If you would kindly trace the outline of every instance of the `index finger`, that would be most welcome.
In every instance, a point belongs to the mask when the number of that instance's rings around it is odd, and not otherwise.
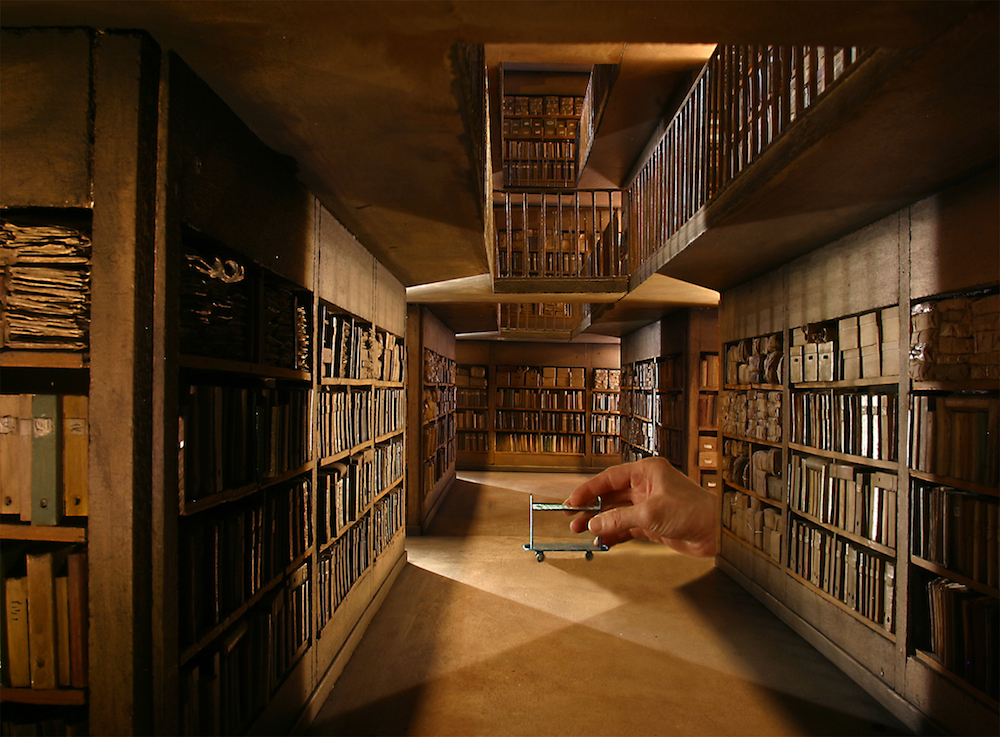
[[[632,475],[631,464],[623,464],[610,467],[578,486],[568,498],[566,504],[574,506],[583,506],[591,504],[600,496],[607,496],[616,491],[625,491],[630,487]]]

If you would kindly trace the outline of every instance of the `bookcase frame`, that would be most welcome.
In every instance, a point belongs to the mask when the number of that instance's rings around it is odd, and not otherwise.
[[[954,486],[996,499],[996,488],[932,476],[912,469],[908,460],[907,433],[910,396],[929,391],[983,391],[996,398],[1000,387],[996,381],[924,382],[909,379],[909,305],[940,295],[971,292],[997,283],[988,276],[998,273],[996,210],[998,201],[995,168],[930,197],[790,263],[724,292],[719,325],[724,343],[769,333],[780,332],[787,347],[797,328],[900,306],[900,335],[886,348],[897,369],[876,377],[791,382],[787,364],[782,384],[772,388],[783,396],[782,451],[786,470],[785,493],[789,490],[792,455],[840,461],[896,476],[895,547],[874,543],[795,511],[786,499],[776,506],[787,509],[781,559],[778,563],[719,527],[719,565],[917,732],[933,729],[967,734],[996,728],[997,702],[943,667],[922,649],[918,621],[925,596],[922,583],[938,575],[973,586],[982,595],[996,597],[996,591],[910,554],[911,480],[922,479]],[[894,630],[889,632],[789,569],[789,531],[794,517],[867,548],[895,566]],[[796,393],[875,393],[887,390],[896,406],[898,421],[893,458],[881,460],[790,442],[792,398]],[[969,252],[959,260],[951,257],[957,247]]]
[[[486,366],[488,379],[488,448],[486,453],[458,452],[459,467],[467,469],[494,469],[595,471],[617,462],[617,453],[593,453],[595,436],[602,434],[593,432],[595,395],[604,391],[593,389],[593,372],[600,369],[619,370],[618,353],[613,346],[459,340],[456,344],[456,352],[461,364]],[[544,452],[539,444],[533,451],[499,451],[497,436],[510,434],[547,435],[556,439],[570,435],[581,438],[582,452]],[[557,400],[571,392],[579,393],[579,405],[574,409],[542,408],[540,398],[537,407],[502,407],[499,398],[502,392],[516,392],[535,401],[535,396],[544,391]],[[575,368],[583,373],[583,386],[555,386],[543,385],[543,372],[547,369],[552,373]],[[498,429],[497,416],[501,411],[510,415],[525,414],[537,418],[538,429]],[[556,416],[560,413],[569,413],[580,417],[578,431],[544,430],[542,415]],[[500,383],[498,367],[503,367],[507,376],[513,371],[520,376],[513,385],[509,385],[509,378]],[[524,386],[524,375],[538,376],[537,385]]]
[[[654,454],[663,455],[688,476],[714,492],[717,487],[716,467],[720,452],[714,427],[700,425],[698,414],[701,397],[716,397],[718,388],[702,385],[703,361],[719,355],[717,310],[713,307],[678,310],[622,338],[621,443],[621,460],[625,462]],[[630,422],[648,422],[653,420],[655,447],[639,448],[627,438]],[[647,418],[629,409],[636,396],[645,397],[642,401],[652,404],[656,418]],[[652,379],[650,385],[640,389],[629,388],[637,369],[648,371]],[[662,367],[669,360],[673,377],[670,386],[660,386]],[[674,422],[664,423],[668,410]],[[708,447],[702,447],[702,440],[708,436]],[[674,444],[672,454],[668,447],[668,440]],[[672,401],[669,410],[665,405],[666,400]]]
[[[85,525],[48,528],[3,522],[2,539],[86,543],[89,567],[89,688],[65,693],[0,693],[3,702],[86,704],[91,733],[180,734],[182,726],[194,731],[182,694],[187,664],[218,649],[239,647],[253,624],[249,615],[264,598],[284,588],[297,616],[284,657],[287,667],[266,695],[226,723],[229,730],[261,734],[282,733],[309,722],[324,701],[405,560],[405,531],[383,525],[380,553],[353,586],[324,630],[318,632],[316,514],[317,457],[316,394],[326,385],[318,373],[315,329],[320,299],[405,342],[405,289],[299,183],[288,161],[265,147],[178,57],[162,50],[144,33],[71,29],[5,30],[4,90],[62,113],[15,135],[5,127],[0,142],[5,163],[2,209],[32,214],[43,220],[59,210],[89,220],[93,245],[90,347],[87,355],[2,353],[5,388],[38,392],[40,386],[89,394],[89,514]],[[304,392],[306,423],[294,449],[304,460],[281,472],[195,500],[179,497],[179,389],[189,380],[259,387],[296,386]],[[181,355],[179,334],[181,254],[183,242],[201,235],[270,274],[253,285],[252,298],[261,302],[273,285],[291,286],[301,297],[302,317],[314,348],[309,368],[265,365],[257,356],[270,323],[254,322],[250,360]],[[273,577],[192,641],[182,642],[179,594],[182,536],[188,523],[231,514],[296,478],[309,483],[301,505],[306,545]],[[7,53],[13,58],[36,59],[43,74],[26,87],[8,76]],[[352,390],[405,389],[405,371],[399,381],[345,380]],[[401,504],[404,474],[378,491],[363,516],[391,492]],[[401,415],[396,429],[367,443],[407,441]],[[33,157],[41,150],[54,157],[51,167],[38,167]]]

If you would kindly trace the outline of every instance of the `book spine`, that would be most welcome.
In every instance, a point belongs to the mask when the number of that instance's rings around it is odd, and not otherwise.
[[[62,430],[60,420],[59,397],[55,395],[35,395],[32,401],[32,522],[37,525],[58,525],[61,519],[62,466],[60,454]]]
[[[62,397],[63,407],[63,481],[64,515],[69,516],[87,516],[89,507],[88,484],[89,425],[88,416],[88,396],[67,395]]]

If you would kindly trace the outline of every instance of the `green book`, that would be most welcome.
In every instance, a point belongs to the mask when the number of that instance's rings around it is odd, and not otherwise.
[[[39,394],[32,398],[32,523],[36,525],[57,525],[60,521],[62,508],[61,489],[62,465],[60,455],[61,445],[61,424],[59,420],[59,397],[55,395]]]

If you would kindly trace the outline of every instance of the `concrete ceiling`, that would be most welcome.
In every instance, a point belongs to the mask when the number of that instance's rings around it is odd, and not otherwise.
[[[406,286],[478,276],[488,272],[480,187],[460,92],[457,49],[461,43],[484,45],[491,72],[498,61],[621,65],[582,186],[620,186],[715,43],[812,43],[871,46],[907,46],[926,42],[968,11],[969,2],[817,0],[813,2],[600,0],[576,2],[381,0],[375,2],[316,0],[192,1],[4,0],[0,20],[4,26],[59,25],[145,29],[163,46],[175,50],[269,146],[297,160],[301,179],[342,223]],[[677,296],[688,288],[678,282]]]

